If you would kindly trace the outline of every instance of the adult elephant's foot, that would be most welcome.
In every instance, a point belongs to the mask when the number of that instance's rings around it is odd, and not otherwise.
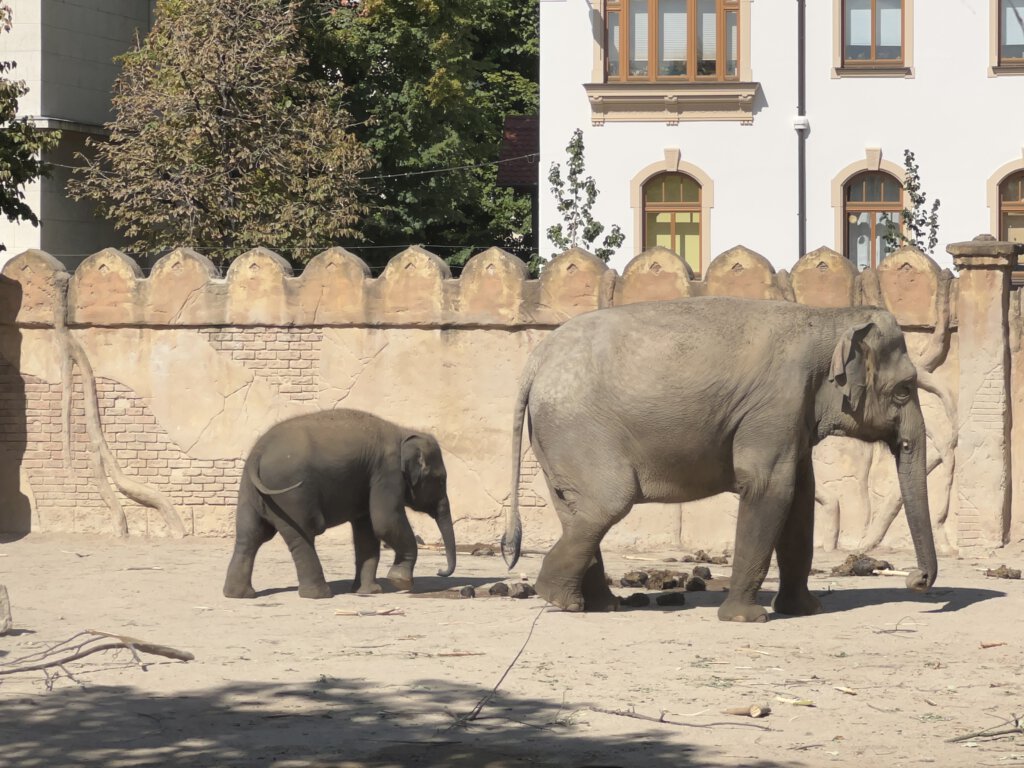
[[[300,598],[319,599],[331,598],[333,594],[329,586],[325,581],[320,583],[300,585],[298,591]]]
[[[383,589],[381,585],[375,581],[364,584],[357,581],[352,584],[352,592],[365,595],[382,593]]]
[[[747,622],[755,622],[762,623],[768,620],[766,609],[753,603],[745,603],[738,600],[727,599],[718,610],[718,618],[722,621]]]
[[[413,586],[412,568],[410,567],[396,565],[391,567],[387,577],[388,581],[398,590],[411,590]]]
[[[574,590],[562,585],[554,584],[541,573],[534,586],[537,593],[541,598],[564,611],[573,612],[580,612],[586,609],[583,595],[578,589]]]
[[[250,599],[256,597],[256,593],[251,585],[239,585],[226,583],[223,589],[224,596],[228,598],[233,598]]]
[[[619,598],[609,589],[603,569],[593,565],[585,572],[581,589],[584,605],[584,611],[589,612],[604,612],[617,611],[620,606]]]
[[[793,616],[805,616],[817,614],[823,609],[820,600],[805,587],[798,590],[785,591],[781,590],[773,600],[772,607],[778,613]]]

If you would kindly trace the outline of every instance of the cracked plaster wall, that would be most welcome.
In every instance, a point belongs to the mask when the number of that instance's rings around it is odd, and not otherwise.
[[[457,536],[461,542],[497,542],[509,496],[511,415],[520,372],[531,349],[558,324],[580,312],[637,301],[708,295],[778,298],[823,306],[884,303],[906,327],[912,355],[922,355],[939,317],[936,299],[942,273],[928,257],[906,248],[874,270],[858,273],[838,254],[824,248],[807,255],[789,272],[777,272],[762,256],[739,246],[718,256],[701,282],[675,254],[657,248],[640,255],[619,275],[584,251],[569,251],[548,264],[540,280],[529,280],[521,262],[494,248],[472,258],[457,280],[435,255],[414,247],[394,258],[377,280],[359,259],[339,248],[318,255],[297,278],[283,259],[260,248],[237,259],[223,279],[205,258],[189,250],[178,250],[158,262],[149,279],[124,255],[110,249],[88,258],[68,281],[68,326],[86,350],[95,372],[104,433],[124,472],[158,488],[170,497],[191,534],[231,535],[237,479],[247,450],[262,431],[287,416],[340,406],[364,409],[437,435],[445,454]],[[61,451],[61,363],[51,329],[59,284],[44,253],[26,251],[5,265],[0,280],[0,385],[27,401],[5,400],[0,421],[0,441],[23,452],[12,490],[30,501],[33,530],[107,531],[108,513],[87,472],[80,386],[72,388],[71,466],[65,466]],[[819,545],[856,548],[896,482],[891,458],[877,447],[835,437],[815,449]],[[692,505],[642,505],[608,534],[610,546],[726,549],[733,541],[737,500],[728,494]],[[526,548],[547,546],[559,533],[542,473],[526,447],[520,490]],[[935,526],[955,547],[957,503],[949,498],[950,468],[939,465],[928,478],[933,511],[949,506],[948,518]],[[957,280],[948,283],[954,310],[937,379],[956,393],[959,375],[955,313]],[[921,392],[932,450],[953,428],[937,396]],[[159,514],[124,500],[131,534],[165,535]],[[885,545],[910,546],[902,514],[884,536]],[[412,515],[416,530],[429,542],[438,538],[435,526]],[[1022,370],[1018,350],[1013,371]]]

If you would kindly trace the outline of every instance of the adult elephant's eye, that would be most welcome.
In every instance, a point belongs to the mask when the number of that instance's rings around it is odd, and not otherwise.
[[[904,404],[910,400],[912,393],[912,386],[908,383],[901,383],[894,388],[893,395],[894,400],[899,404]]]

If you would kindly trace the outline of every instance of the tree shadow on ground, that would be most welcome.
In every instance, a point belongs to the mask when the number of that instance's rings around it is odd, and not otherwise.
[[[399,687],[371,690],[360,680],[321,679],[307,683],[233,683],[192,693],[164,696],[127,686],[72,686],[33,695],[11,695],[0,698],[0,764],[30,768],[57,766],[110,767],[149,765],[177,768],[244,766],[415,768],[479,768],[635,766],[658,768],[744,764],[753,768],[779,768],[782,764],[769,761],[753,761],[712,748],[692,746],[683,727],[618,718],[623,728],[613,737],[592,733],[587,722],[602,715],[540,700],[499,694],[484,708],[481,718],[465,725],[455,722],[491,689],[437,680],[422,680]],[[724,722],[715,728],[746,729],[756,738],[755,725]]]

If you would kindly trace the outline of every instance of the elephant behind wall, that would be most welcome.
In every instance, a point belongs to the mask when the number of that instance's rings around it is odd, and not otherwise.
[[[730,491],[740,494],[731,589],[718,614],[722,620],[765,621],[768,614],[755,601],[775,550],[781,579],[773,607],[780,613],[806,616],[821,609],[806,585],[812,561],[815,486],[811,448],[830,434],[886,443],[894,456],[919,567],[907,579],[908,588],[925,591],[935,582],[937,564],[927,498],[925,427],[916,387],[916,372],[897,321],[888,311],[874,308],[820,309],[787,302],[704,297],[623,306],[584,314],[564,323],[534,349],[524,371],[514,417],[512,498],[501,549],[510,568],[519,557],[522,534],[517,495],[523,421],[529,418],[532,448],[543,470],[563,533],[545,558],[536,585],[539,595],[565,610],[613,610],[618,602],[606,584],[600,544],[606,532],[639,502],[683,503]]]
[[[236,598],[256,596],[251,581],[256,552],[278,532],[289,547],[297,572],[300,597],[323,598],[332,596],[315,549],[314,538],[330,527],[351,521],[356,565],[353,591],[368,593],[380,591],[376,578],[382,539],[396,554],[387,578],[398,588],[411,589],[417,552],[415,536],[406,515],[406,506],[435,518],[445,546],[448,566],[437,574],[449,577],[456,565],[455,539],[447,490],[447,475],[440,447],[433,435],[404,428],[370,414],[346,408],[294,417],[271,428],[256,442],[245,464],[239,489],[236,519],[236,542],[224,585],[224,596]]]

